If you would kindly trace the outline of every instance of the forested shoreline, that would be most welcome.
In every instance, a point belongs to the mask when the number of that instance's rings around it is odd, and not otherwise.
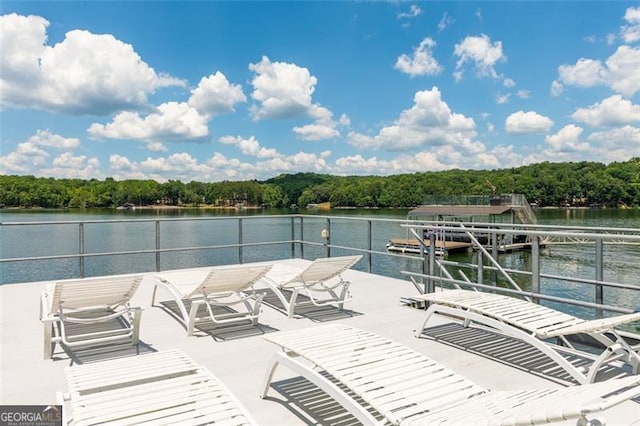
[[[229,207],[241,203],[246,206],[288,207],[292,204],[303,205],[330,202],[332,207],[358,207],[381,208],[413,207],[422,204],[426,196],[481,195],[521,193],[531,202],[542,207],[568,205],[576,206],[629,207],[640,207],[640,157],[608,164],[593,162],[538,163],[514,168],[496,170],[453,170],[383,176],[339,176],[311,173],[284,174],[264,181],[182,182],[173,179],[162,183],[153,180],[75,179],[60,179],[30,176],[0,175],[0,207],[78,208],[97,207],[115,207],[123,205],[148,206],[156,205]]]

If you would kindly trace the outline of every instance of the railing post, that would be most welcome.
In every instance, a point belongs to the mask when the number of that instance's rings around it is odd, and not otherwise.
[[[304,218],[302,217],[300,217],[300,248],[301,258],[304,259],[304,226],[303,221],[304,223]]]
[[[598,237],[595,241],[595,280],[599,282],[603,281],[603,239]],[[603,290],[603,286],[600,284],[595,284],[595,300],[597,304],[604,304]],[[596,309],[596,318],[602,318],[603,313],[601,309]]]
[[[295,258],[295,218],[293,215],[290,219],[290,225],[291,237],[290,235],[291,241],[291,259]]]
[[[243,264],[243,235],[242,222],[242,218],[238,218],[238,252],[239,264]]]
[[[372,247],[373,249],[372,242],[372,221],[368,219],[368,270],[367,272],[371,273],[372,271]]]
[[[436,252],[436,232],[431,232],[429,236],[430,247],[428,255],[429,257],[429,276],[435,276],[436,268],[435,262]],[[435,292],[435,281],[430,277],[426,283],[426,293],[431,293]],[[443,243],[444,245],[444,238]]]
[[[155,255],[156,265],[156,270],[157,272],[161,271],[160,266],[160,221],[156,219],[155,223],[156,251]]]
[[[492,251],[491,255],[497,262],[498,254],[498,235],[496,230],[493,230],[491,235],[492,245]],[[497,271],[493,270],[491,275],[491,279],[492,285],[496,286],[497,284]]]
[[[330,248],[331,242],[331,225],[330,218],[326,218],[326,229],[327,233],[326,242],[326,256],[327,258],[331,257],[331,246]]]
[[[80,278],[84,278],[85,276],[84,259],[85,250],[84,245],[84,223],[80,222],[82,223],[79,223],[79,270]]]
[[[480,284],[484,284],[484,280],[483,259],[483,253],[480,249],[477,252],[477,265],[478,269],[477,274],[477,282]]]
[[[532,237],[531,244],[531,273],[532,271],[531,280],[531,291],[534,293],[540,293],[540,237],[536,235]],[[538,298],[533,302],[539,303]]]

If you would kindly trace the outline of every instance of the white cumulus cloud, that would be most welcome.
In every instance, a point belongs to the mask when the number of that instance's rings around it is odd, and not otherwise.
[[[532,111],[525,112],[521,110],[520,111],[513,113],[507,117],[505,124],[505,128],[508,133],[512,134],[547,133],[554,124],[551,119],[536,112]]]
[[[224,136],[219,139],[222,144],[234,145],[238,147],[243,154],[254,157],[261,158],[271,158],[279,156],[279,153],[274,149],[268,149],[260,146],[259,140],[258,142],[253,135],[247,139],[237,136]]]
[[[412,76],[429,75],[437,75],[442,71],[442,67],[433,56],[433,50],[437,43],[432,39],[427,36],[414,50],[413,57],[403,54],[397,58],[395,68],[402,72]]]
[[[254,119],[279,118],[291,118],[308,114],[312,106],[312,95],[318,80],[310,73],[308,69],[291,63],[279,62],[272,62],[264,55],[259,63],[249,65],[249,69],[255,73],[252,83],[254,90],[251,96],[259,104],[252,106],[251,111]]]
[[[61,149],[72,149],[76,148],[80,146],[80,140],[76,138],[67,138],[60,135],[54,134],[47,130],[37,130],[36,134],[32,136],[28,139],[28,142],[34,145],[56,148]]]
[[[3,47],[0,53],[2,72],[0,76],[1,107],[24,107],[76,114],[105,115],[125,108],[138,107],[146,104],[148,95],[160,87],[185,85],[183,81],[157,73],[139,57],[131,45],[123,42],[108,34],[94,34],[84,30],[74,30],[67,32],[63,40],[52,46],[47,45],[47,28],[49,23],[46,19],[36,16],[23,16],[14,13],[0,17],[0,42]]]
[[[294,132],[299,139],[309,141],[314,141],[330,139],[338,137],[340,133],[335,127],[329,124],[316,123],[314,124],[309,124],[292,128]]]
[[[592,105],[586,108],[581,108],[575,111],[571,116],[574,120],[585,123],[591,126],[612,126],[640,122],[640,105],[634,104],[629,100],[623,99],[621,95],[614,95],[598,103]]]
[[[47,150],[52,149],[63,150],[68,151],[80,147],[80,140],[76,138],[68,138],[52,133],[48,130],[37,130],[35,134],[29,138],[24,142],[19,143],[14,151],[0,157],[0,173],[28,173],[35,174],[36,168],[43,168],[51,156]]]
[[[477,75],[481,77],[486,77],[499,78],[495,68],[496,64],[500,61],[505,61],[507,57],[503,54],[502,47],[502,42],[498,41],[493,43],[487,35],[483,34],[479,36],[468,36],[459,43],[455,45],[454,54],[459,58],[456,65],[456,69],[460,72],[466,62],[471,62],[474,66]]]
[[[311,74],[308,69],[291,63],[277,62],[272,62],[264,55],[259,63],[249,65],[249,69],[255,73],[252,83],[254,90],[251,96],[257,103],[249,109],[254,120],[269,119],[287,119],[303,117],[308,117],[316,121],[312,123],[294,127],[292,130],[299,139],[313,141],[334,138],[341,134],[336,128],[340,123],[332,119],[333,113],[328,109],[313,101],[312,97],[317,83],[316,77]]]
[[[567,153],[565,152],[587,151],[589,148],[589,144],[584,142],[580,142],[580,136],[584,130],[577,126],[571,124],[562,128],[555,134],[546,136],[545,141],[554,152],[560,152]]]
[[[185,139],[189,140],[203,138],[209,134],[208,125],[208,117],[202,115],[194,108],[190,107],[187,103],[167,102],[158,106],[156,111],[144,117],[135,112],[124,111],[116,115],[111,123],[104,125],[97,123],[92,124],[87,130],[90,135],[95,138],[122,139],[153,141],[163,138],[175,140]]]
[[[48,176],[57,178],[100,179],[104,178],[104,174],[100,170],[100,161],[96,158],[90,158],[83,155],[75,156],[70,152],[66,152],[61,154],[53,160],[52,167],[44,167],[38,171],[42,176]]]
[[[640,66],[640,47],[633,47],[624,45],[618,47],[614,53],[603,63],[599,60],[581,58],[573,65],[562,65],[558,67],[558,79],[554,82],[555,90],[552,85],[552,94],[560,94],[562,85],[566,85],[586,88],[601,85],[609,87],[616,92],[628,97],[635,95],[640,89],[640,79],[638,73]]]
[[[434,86],[431,90],[419,91],[414,95],[414,106],[401,112],[397,120],[392,124],[381,128],[377,135],[371,136],[352,131],[348,135],[348,140],[350,144],[360,149],[381,149],[389,151],[398,151],[415,149],[425,145],[433,146],[448,145],[450,149],[460,149],[465,151],[474,145],[473,141],[477,135],[473,119],[452,112],[447,104],[441,98],[440,90]]]
[[[621,35],[623,39],[626,43],[632,43],[636,42],[640,40],[640,6],[638,7],[631,7],[626,10],[625,14],[624,19],[628,24],[621,26]]]
[[[200,114],[204,115],[215,116],[220,114],[234,111],[234,107],[236,103],[245,102],[247,100],[240,85],[234,85],[229,82],[224,74],[219,71],[207,77],[203,77],[196,88],[191,91],[191,96],[188,102],[189,106],[195,108]]]

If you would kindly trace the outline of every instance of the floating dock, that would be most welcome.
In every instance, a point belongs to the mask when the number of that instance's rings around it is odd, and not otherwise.
[[[420,245],[417,239],[411,239],[395,238],[388,241],[386,246],[387,250],[391,252],[407,254],[421,254]],[[451,253],[457,253],[472,250],[476,250],[471,242],[451,241],[447,241],[435,240],[436,256],[445,256]],[[522,243],[500,244],[497,249],[501,253],[507,253],[520,250],[530,250],[532,245],[530,242],[524,242]],[[429,240],[425,240],[425,246],[429,247]],[[545,244],[540,244],[541,248]]]
[[[401,253],[420,254],[420,245],[418,239],[411,239],[395,238],[388,241],[387,248],[388,251]],[[435,240],[436,251],[436,255],[443,256],[453,252],[457,252],[469,250],[473,245],[469,242],[447,241]],[[428,248],[430,243],[429,240],[425,240],[426,247]]]

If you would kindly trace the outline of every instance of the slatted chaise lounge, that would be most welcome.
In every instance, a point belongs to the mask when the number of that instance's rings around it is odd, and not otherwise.
[[[188,335],[193,335],[196,323],[206,320],[218,325],[250,321],[253,325],[257,324],[261,312],[260,307],[264,294],[255,292],[253,285],[263,278],[273,265],[244,265],[229,267],[219,267],[207,270],[169,272],[157,275],[151,303],[154,306],[158,286],[163,287],[170,292],[177,304],[180,314],[178,318],[183,324],[187,330]],[[240,305],[240,311],[220,313],[215,312],[215,307],[226,307]],[[198,317],[198,309],[203,303],[206,307],[207,315],[203,317]],[[191,303],[189,313],[185,302]]]
[[[69,347],[83,346],[128,340],[134,345],[139,344],[139,330],[141,309],[129,305],[131,299],[138,287],[143,277],[139,275],[116,276],[62,281],[49,284],[41,294],[40,318],[44,325],[44,359],[50,358],[57,342]],[[73,328],[75,323],[81,326],[78,332],[69,332],[68,328]]]
[[[142,424],[163,425],[220,423],[226,425],[256,425],[255,421],[241,404],[220,381],[204,368],[196,364],[178,349],[116,359],[88,364],[72,366],[65,369],[67,393],[58,392],[58,404],[64,406],[65,424],[84,425],[101,425],[110,424],[119,425]]]
[[[344,279],[341,274],[350,268],[361,259],[361,255],[321,258],[316,259],[303,270],[293,276],[283,276],[276,273],[277,268],[266,276],[265,282],[278,298],[288,316],[293,318],[296,307],[336,305],[339,309],[343,309],[345,303],[351,300],[349,296],[349,288],[350,282]],[[306,300],[298,300],[299,296],[306,297]]]
[[[491,391],[479,386],[414,350],[373,333],[337,324],[331,324],[311,328],[269,334],[263,338],[283,348],[276,353],[267,371],[262,397],[266,397],[276,366],[282,364],[304,377],[326,392],[365,425],[392,423],[404,425],[460,424],[523,425],[539,424],[577,418],[580,424],[586,424],[588,415],[602,411],[640,395],[640,378],[636,376],[620,379],[614,379],[601,383],[543,390]],[[361,403],[343,391],[344,386],[380,415],[374,415]]]
[[[613,327],[640,320],[640,312],[600,319],[586,320],[534,303],[508,296],[484,292],[456,289],[419,295],[411,298],[431,303],[422,322],[416,331],[416,337],[420,337],[432,315],[438,313],[463,318],[465,327],[474,322],[491,327],[506,335],[524,341],[538,349],[548,356],[581,384],[594,382],[598,372],[603,365],[617,360],[621,360],[631,365],[634,374],[637,374],[640,366],[640,348],[631,346]],[[562,348],[543,340],[555,338],[559,339],[572,350],[573,346],[566,336],[584,332],[594,338],[606,348],[600,356],[593,358],[593,362],[586,372],[570,363],[560,352]]]

